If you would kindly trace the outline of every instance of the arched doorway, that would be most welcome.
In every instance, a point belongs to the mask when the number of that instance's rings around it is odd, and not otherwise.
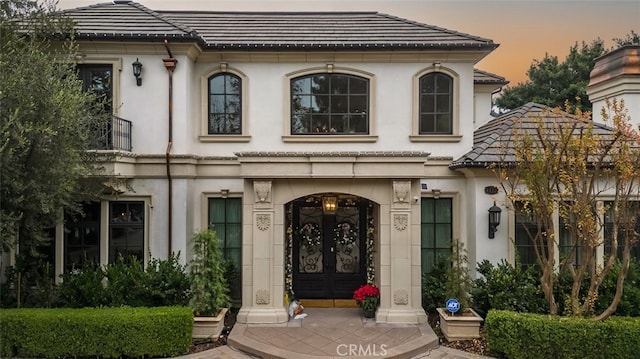
[[[372,207],[371,202],[358,196],[336,193],[322,193],[299,198],[288,204],[288,228],[290,228],[289,245],[290,263],[291,289],[296,298],[315,299],[351,299],[355,289],[373,278],[373,264]]]

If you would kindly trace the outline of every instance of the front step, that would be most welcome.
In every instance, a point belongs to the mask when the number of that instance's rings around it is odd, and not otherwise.
[[[358,308],[358,306],[355,301],[356,300],[350,299],[300,299],[299,301],[301,305],[306,308]]]

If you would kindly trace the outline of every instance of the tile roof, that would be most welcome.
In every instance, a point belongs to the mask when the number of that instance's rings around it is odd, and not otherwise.
[[[141,40],[166,39],[178,39],[199,40],[200,36],[193,30],[181,24],[173,22],[154,11],[134,2],[117,0],[109,3],[104,3],[62,11],[62,13],[72,18],[76,24],[77,38],[102,39]]]
[[[78,38],[160,41],[166,37],[175,40],[190,40],[199,42],[201,46],[212,49],[307,50],[430,49],[492,50],[499,46],[491,40],[376,12],[220,12],[198,11],[154,11],[134,2],[123,0],[63,11],[77,22]]]
[[[472,149],[449,165],[449,169],[468,168],[485,168],[493,164],[504,163],[515,163],[513,151],[514,134],[526,132],[534,135],[538,127],[538,119],[542,118],[546,122],[550,123],[554,122],[577,123],[577,130],[586,128],[591,121],[580,120],[575,116],[562,111],[556,112],[547,106],[531,102],[495,118],[479,128],[474,133],[474,143]],[[613,133],[614,129],[599,123],[593,123],[595,133],[602,136],[608,136]]]
[[[502,86],[510,83],[504,77],[482,70],[474,69],[474,84],[494,84]]]

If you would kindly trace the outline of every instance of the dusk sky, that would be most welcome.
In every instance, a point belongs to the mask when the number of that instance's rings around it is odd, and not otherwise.
[[[614,45],[613,38],[623,38],[633,30],[640,33],[640,0],[601,1],[569,0],[522,1],[518,0],[469,0],[463,1],[407,0],[344,0],[340,1],[328,0],[318,1],[308,0],[137,0],[150,9],[157,10],[262,11],[353,11],[362,10],[379,12],[490,39],[501,45],[496,50],[476,65],[476,68],[503,76],[513,85],[526,80],[526,73],[533,61],[543,59],[546,53],[557,57],[562,61],[567,55],[570,46],[584,42],[590,43],[597,38],[603,39],[607,48]],[[59,0],[58,7],[64,9],[108,2],[104,0]]]

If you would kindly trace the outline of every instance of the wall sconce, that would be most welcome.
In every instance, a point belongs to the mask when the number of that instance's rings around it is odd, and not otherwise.
[[[489,211],[489,231],[488,235],[490,239],[496,238],[495,237],[495,233],[500,223],[501,211],[503,210],[497,206],[496,205],[495,200],[493,206],[489,208],[488,213]]]
[[[133,70],[133,74],[136,79],[136,82],[137,86],[141,86],[142,82],[141,75],[141,71],[143,66],[141,62],[140,63],[138,57],[135,62],[132,63]]]
[[[333,214],[335,213],[338,206],[337,201],[337,197],[333,196],[326,196],[322,198],[323,208],[323,210],[325,214]]]

